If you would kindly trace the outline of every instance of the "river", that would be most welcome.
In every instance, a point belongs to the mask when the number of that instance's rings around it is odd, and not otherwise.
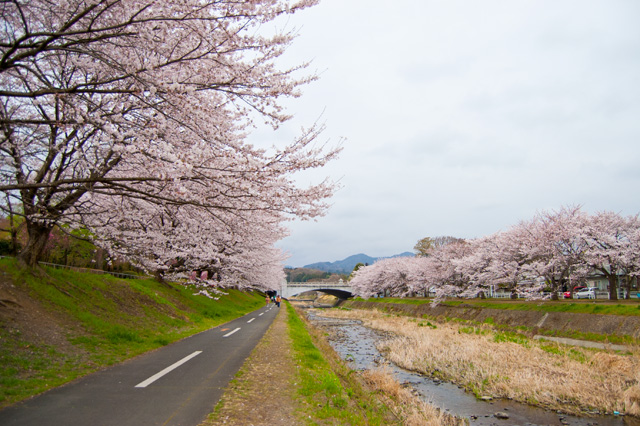
[[[485,401],[479,400],[473,395],[449,383],[435,381],[421,374],[405,370],[385,360],[376,348],[376,343],[387,337],[382,333],[365,327],[358,321],[322,317],[318,310],[308,310],[308,317],[312,324],[327,331],[332,348],[355,370],[373,369],[383,363],[388,365],[399,382],[411,387],[423,400],[452,414],[469,419],[469,424],[474,426],[511,425],[549,425],[602,426],[640,426],[640,420],[627,416],[610,416],[578,417],[538,408],[508,400],[497,400]],[[504,419],[496,417],[496,413],[506,413],[508,418]]]

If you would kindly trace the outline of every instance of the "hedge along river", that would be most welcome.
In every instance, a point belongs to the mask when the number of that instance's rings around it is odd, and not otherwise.
[[[383,364],[388,365],[397,381],[412,388],[423,400],[432,405],[457,416],[468,419],[470,425],[484,426],[497,425],[550,425],[603,426],[640,426],[640,420],[627,416],[611,416],[579,417],[547,410],[508,400],[497,399],[488,401],[478,399],[473,395],[450,383],[436,381],[419,373],[408,371],[386,361],[376,348],[377,343],[389,337],[383,333],[363,326],[360,321],[323,317],[320,310],[308,310],[307,315],[312,324],[321,328],[328,333],[330,342],[335,351],[355,370],[375,369]]]

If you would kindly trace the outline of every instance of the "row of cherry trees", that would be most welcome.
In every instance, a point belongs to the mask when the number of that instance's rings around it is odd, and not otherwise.
[[[190,276],[193,270],[204,271],[219,284],[240,286],[260,284],[272,288],[282,281],[282,255],[273,244],[287,234],[282,223],[293,218],[309,219],[324,214],[336,184],[328,181],[302,188],[294,181],[294,173],[323,166],[340,152],[318,141],[323,126],[314,125],[280,148],[258,149],[246,142],[247,133],[262,122],[276,128],[290,117],[283,111],[281,99],[300,96],[300,87],[316,78],[299,72],[307,65],[281,69],[276,62],[296,36],[294,30],[274,30],[283,17],[314,5],[318,0],[184,0],[177,2],[158,0],[21,0],[3,3],[0,33],[0,189],[4,195],[0,208],[9,216],[20,216],[29,236],[18,258],[33,267],[41,257],[53,228],[62,224],[88,229],[95,243],[164,277]]]
[[[351,284],[355,292],[365,298],[382,292],[399,297],[426,292],[435,293],[436,300],[446,297],[473,297],[492,288],[499,288],[532,298],[542,297],[544,292],[555,298],[564,284],[583,282],[587,275],[597,273],[608,279],[610,299],[617,299],[620,279],[628,294],[632,280],[640,275],[640,220],[637,215],[625,217],[611,212],[602,212],[591,215],[586,213],[578,206],[562,208],[558,211],[540,213],[530,220],[521,222],[507,230],[482,238],[467,240],[448,238],[446,244],[430,245],[419,244],[419,254],[414,258],[395,258],[382,260],[355,272]]]

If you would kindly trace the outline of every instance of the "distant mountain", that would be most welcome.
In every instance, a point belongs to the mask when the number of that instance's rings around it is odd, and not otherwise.
[[[321,262],[305,265],[304,268],[314,269],[339,274],[350,274],[358,263],[368,264],[370,265],[380,259],[400,257],[412,257],[416,255],[411,252],[405,252],[392,256],[375,258],[362,253],[350,256],[342,260],[333,262]]]

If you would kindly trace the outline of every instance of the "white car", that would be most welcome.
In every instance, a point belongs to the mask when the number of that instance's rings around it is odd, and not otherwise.
[[[575,293],[574,294],[574,298],[577,299],[595,299],[596,292],[597,288],[595,287],[591,287],[589,288],[585,288]]]

